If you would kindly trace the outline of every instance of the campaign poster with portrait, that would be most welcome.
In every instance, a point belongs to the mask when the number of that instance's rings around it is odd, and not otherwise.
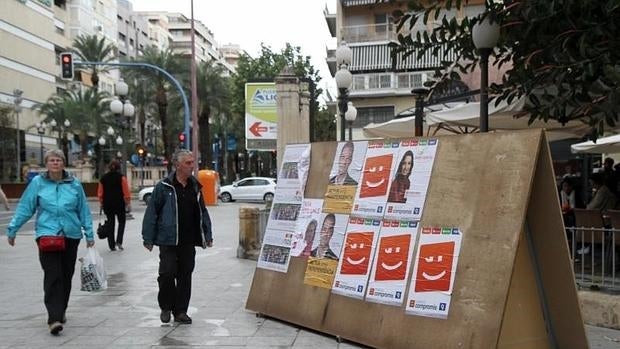
[[[356,196],[351,213],[353,215],[377,218],[382,218],[385,212],[385,208],[387,201],[389,185],[391,181],[393,171],[395,167],[399,151],[400,140],[377,140],[375,141],[368,141],[368,144],[360,182],[357,188]]]
[[[407,220],[393,220],[385,219],[382,224],[372,267],[366,294],[366,300],[383,304],[399,306],[403,303],[411,261],[413,251],[418,232],[418,222]]]
[[[340,257],[349,216],[345,215],[329,213],[322,213],[318,222],[319,226],[308,259],[304,280],[305,284],[331,289],[334,277]]]
[[[388,196],[385,217],[397,219],[403,219],[420,220],[426,197],[438,145],[438,140],[434,138],[429,139],[407,139],[401,141],[400,149],[396,166],[394,170]]]
[[[293,233],[292,232],[266,229],[265,236],[264,235],[263,242],[256,267],[286,273],[288,270]]]
[[[311,144],[293,144],[287,145],[282,159],[282,163],[277,180],[274,202],[286,202],[290,203],[302,201],[307,180],[310,163]]]
[[[367,148],[367,141],[350,142],[338,142],[336,153],[330,173],[329,180],[324,200],[323,212],[342,214],[350,214],[360,178]]]
[[[347,228],[341,257],[339,261],[337,271],[332,289],[333,293],[360,299],[363,299],[370,272],[370,268],[377,240],[381,226],[381,220],[379,219],[356,217],[350,216]]]
[[[309,257],[311,253],[314,241],[318,239],[319,225],[323,203],[323,199],[304,199],[301,206],[300,213],[298,217],[293,237],[291,248],[291,257]]]
[[[456,227],[422,227],[418,248],[414,262],[412,278],[410,283],[405,310],[407,314],[446,319],[448,317],[456,272],[462,239],[462,231]]]

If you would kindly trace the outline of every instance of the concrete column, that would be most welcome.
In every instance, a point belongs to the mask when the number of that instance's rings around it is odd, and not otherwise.
[[[287,144],[300,143],[309,143],[309,110],[308,106],[309,94],[307,91],[307,86],[305,83],[305,92],[303,86],[301,86],[299,78],[294,75],[291,67],[285,67],[279,75],[275,79],[277,98],[278,128],[277,145],[277,168],[279,168],[282,162],[282,157]]]

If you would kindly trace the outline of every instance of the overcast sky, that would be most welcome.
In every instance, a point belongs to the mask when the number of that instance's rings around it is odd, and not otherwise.
[[[335,83],[331,77],[325,60],[326,56],[326,47],[335,48],[336,44],[335,38],[331,38],[323,13],[326,5],[330,13],[335,13],[336,0],[239,0],[235,1],[219,0],[194,0],[194,17],[202,22],[213,32],[215,39],[220,45],[229,43],[238,44],[244,50],[253,57],[258,57],[260,45],[262,41],[278,53],[288,41],[294,46],[300,46],[303,54],[311,56],[311,63],[320,72],[322,79],[319,85],[324,89],[335,90]],[[190,0],[131,0],[136,11],[160,11],[179,12],[190,18]]]

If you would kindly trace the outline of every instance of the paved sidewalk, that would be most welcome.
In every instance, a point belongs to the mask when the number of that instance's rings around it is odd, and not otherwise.
[[[236,259],[238,237],[238,204],[223,204],[209,209],[215,224],[215,247],[205,250],[197,249],[197,261],[193,281],[193,292],[189,313],[195,322],[191,325],[162,325],[159,319],[156,278],[158,261],[157,249],[150,253],[142,247],[140,229],[144,208],[144,204],[134,203],[135,219],[127,222],[123,252],[108,252],[106,241],[98,240],[96,246],[105,260],[109,278],[109,288],[100,294],[79,291],[79,273],[75,274],[72,294],[67,314],[68,321],[60,336],[51,336],[47,330],[45,309],[43,303],[42,274],[31,232],[25,231],[19,233],[14,249],[7,245],[3,230],[0,249],[0,348],[185,348],[352,348],[361,348],[351,343],[338,343],[335,338],[319,334],[271,319],[257,318],[255,314],[244,309],[255,266],[255,261]],[[620,331],[587,326],[591,348],[620,348]],[[83,242],[78,254],[82,255],[85,249]]]

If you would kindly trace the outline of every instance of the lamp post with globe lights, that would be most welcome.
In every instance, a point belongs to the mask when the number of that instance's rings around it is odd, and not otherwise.
[[[47,126],[45,122],[37,122],[35,126],[40,137],[40,166],[44,168],[44,164],[43,160],[44,156],[43,135],[45,134],[45,130]]]
[[[352,139],[352,129],[353,123],[356,119],[357,115],[357,110],[353,105],[353,103],[349,101],[347,106],[347,110],[345,113],[345,118],[349,125],[349,141],[353,140]]]
[[[69,143],[67,134],[70,127],[72,123],[67,119],[65,119],[62,125],[58,125],[57,121],[54,119],[52,119],[49,124],[53,130],[57,130],[59,138],[61,144],[61,148],[67,162],[66,166],[70,166],[69,147],[68,148]]]
[[[480,55],[481,82],[480,83],[480,132],[488,132],[488,59],[499,39],[500,31],[499,24],[491,16],[487,16],[479,21],[473,26],[472,33],[472,37],[474,45],[477,49]]]
[[[345,115],[347,111],[348,103],[348,90],[351,86],[352,82],[352,75],[348,68],[349,68],[352,58],[352,50],[347,45],[343,40],[336,51],[336,63],[339,68],[335,75],[336,84],[338,89],[338,106],[340,117],[340,140],[345,141]]]

